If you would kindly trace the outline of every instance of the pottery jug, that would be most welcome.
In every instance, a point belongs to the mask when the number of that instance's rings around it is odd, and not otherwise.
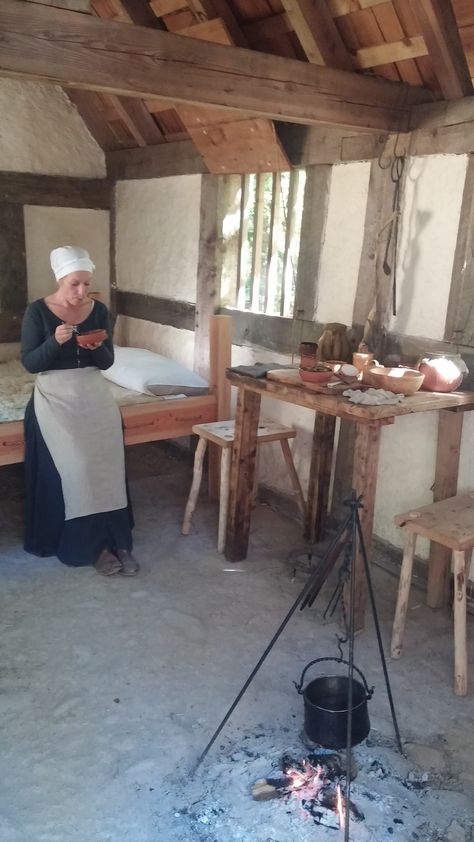
[[[419,371],[425,375],[421,389],[426,390],[440,392],[448,392],[456,390],[461,383],[465,374],[468,373],[468,369],[462,357],[458,354],[451,354],[447,353],[435,354],[433,353],[422,359],[418,365]]]
[[[329,323],[324,325],[323,332],[319,340],[318,351],[318,357],[320,361],[332,360],[339,361],[350,362],[352,357],[352,352],[349,340],[346,333],[346,325],[339,323]]]

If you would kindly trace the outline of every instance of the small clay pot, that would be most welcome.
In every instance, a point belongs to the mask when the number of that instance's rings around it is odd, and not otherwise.
[[[105,329],[96,329],[82,334],[76,333],[75,335],[77,344],[81,347],[85,347],[88,345],[97,343],[102,342],[107,338],[108,334]]]

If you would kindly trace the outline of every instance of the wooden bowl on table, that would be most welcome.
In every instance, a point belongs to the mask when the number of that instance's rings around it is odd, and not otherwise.
[[[96,329],[82,334],[78,333],[75,334],[77,344],[81,347],[85,347],[88,345],[97,343],[102,342],[107,338],[108,334],[105,329]]]
[[[420,389],[424,379],[424,375],[415,369],[400,367],[368,366],[364,369],[363,378],[363,382],[373,387],[387,390],[397,394],[412,395]]]

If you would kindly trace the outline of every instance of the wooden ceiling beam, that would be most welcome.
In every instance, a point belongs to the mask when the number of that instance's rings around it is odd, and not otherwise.
[[[91,13],[90,0],[27,0],[27,2],[50,6],[84,13]]]
[[[35,5],[28,5],[18,0],[2,0],[0,7],[0,76],[33,79],[41,82],[142,98],[157,98],[223,108],[284,121],[311,124],[323,123],[365,128],[377,131],[406,129],[410,104],[429,100],[432,94],[424,89],[309,64],[295,60],[204,42],[157,30],[100,20],[91,16]]]
[[[351,56],[348,52],[324,0],[281,0],[283,7],[309,62],[350,71],[354,69],[354,64]]]
[[[0,172],[0,202],[33,205],[98,209],[111,209],[112,203],[113,185],[108,179],[93,179],[44,175],[29,173]]]
[[[209,172],[202,157],[191,140],[170,142],[154,146],[125,150],[117,150],[109,152],[106,157],[108,177],[113,180],[144,179],[201,173]]]
[[[472,95],[474,91],[470,73],[461,40],[451,0],[412,0],[412,7],[418,19],[428,50],[437,79],[445,99],[455,99]]]

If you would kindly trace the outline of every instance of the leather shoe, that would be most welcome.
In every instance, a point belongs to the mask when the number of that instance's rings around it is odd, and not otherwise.
[[[137,575],[140,569],[140,566],[138,562],[131,553],[126,550],[122,549],[117,549],[116,553],[119,560],[121,564],[120,574],[126,576],[132,576]]]

